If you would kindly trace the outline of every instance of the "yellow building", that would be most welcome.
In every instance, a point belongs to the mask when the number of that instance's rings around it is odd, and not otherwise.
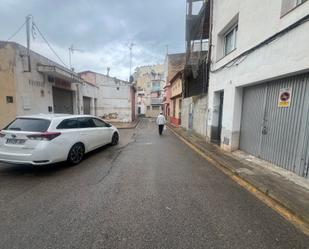
[[[174,77],[170,80],[171,88],[171,106],[172,110],[171,115],[171,123],[174,125],[179,126],[181,123],[181,112],[182,104],[183,80],[183,71],[178,71],[180,72],[176,73]]]
[[[16,98],[16,93],[15,72],[14,68],[15,62],[15,56],[16,52],[11,46],[6,49],[2,49],[4,44],[0,44],[0,130],[7,125],[8,120],[13,120],[16,116],[17,109],[16,106],[17,99]]]
[[[144,115],[147,117],[154,117],[158,116],[159,112],[162,111],[163,91],[163,87],[165,83],[164,78],[164,64],[157,64],[159,65],[143,66],[136,68],[134,75],[134,79],[137,90],[137,97],[138,115]]]

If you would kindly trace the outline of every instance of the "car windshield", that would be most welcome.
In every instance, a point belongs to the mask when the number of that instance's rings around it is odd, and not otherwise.
[[[45,119],[24,118],[17,118],[10,124],[4,129],[9,130],[21,131],[38,132],[45,132],[48,128],[50,124],[50,121]]]

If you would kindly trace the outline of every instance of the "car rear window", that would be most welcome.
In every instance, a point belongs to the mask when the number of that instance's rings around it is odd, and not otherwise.
[[[50,120],[43,119],[23,118],[17,118],[10,124],[4,129],[9,130],[24,131],[35,132],[46,132],[50,124]]]

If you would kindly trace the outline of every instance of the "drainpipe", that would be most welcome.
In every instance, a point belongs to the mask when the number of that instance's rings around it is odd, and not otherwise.
[[[213,0],[209,0],[210,2],[210,18],[209,37],[209,45],[208,52],[207,69],[206,69],[207,74],[208,90],[208,95],[207,99],[209,96],[209,89],[210,71],[211,65],[212,59],[211,61],[212,51],[212,46],[213,48],[212,40],[213,22],[213,11],[214,7],[213,6],[214,2]],[[209,126],[208,122],[210,113],[209,108],[209,106],[208,105],[207,111],[206,130],[206,141],[211,140],[211,131],[208,133]],[[209,137],[208,136],[209,133],[210,134]]]

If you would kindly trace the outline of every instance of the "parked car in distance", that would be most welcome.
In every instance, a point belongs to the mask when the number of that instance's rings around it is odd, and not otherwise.
[[[119,134],[117,128],[95,116],[85,115],[53,114],[38,114],[40,115],[22,116],[18,117],[0,132],[0,161],[15,164],[21,164],[44,165],[68,160],[71,164],[77,164],[82,161],[84,154],[102,146],[109,144],[114,145],[118,144],[119,138]]]

